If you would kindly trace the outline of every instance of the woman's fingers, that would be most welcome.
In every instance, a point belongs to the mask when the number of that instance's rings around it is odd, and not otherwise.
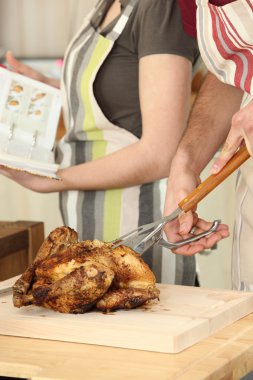
[[[12,53],[13,52],[8,51],[6,54],[6,60],[10,69],[11,70],[19,73],[25,75],[28,70],[24,64],[16,59]]]
[[[13,71],[28,77],[42,82],[45,82],[45,78],[44,75],[39,72],[35,70],[29,66],[20,61],[15,58],[12,52],[8,51],[6,54],[6,58],[9,68]]]

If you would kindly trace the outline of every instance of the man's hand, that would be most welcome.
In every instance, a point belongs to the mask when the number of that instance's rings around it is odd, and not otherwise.
[[[233,115],[231,127],[224,145],[220,155],[213,165],[211,171],[213,175],[219,172],[233,156],[244,140],[246,144],[249,153],[253,158],[253,100],[248,105]]]
[[[211,73],[208,73],[202,85],[194,105],[188,122],[188,126],[179,145],[171,167],[170,176],[168,180],[168,186],[167,197],[165,207],[165,215],[168,215],[177,208],[179,203],[195,189],[200,183],[199,175],[206,166],[227,136],[232,118],[239,109],[243,96],[242,90],[222,82]],[[193,209],[193,212],[183,213],[178,220],[174,221],[174,227],[167,225],[165,230],[168,240],[175,241],[191,236],[191,230],[195,225],[196,228],[193,234],[198,234],[211,227],[211,223],[200,219]],[[173,252],[188,255],[196,253],[209,248],[222,239],[229,235],[228,228],[226,225],[219,225],[217,231],[206,237],[198,241],[177,249]],[[237,147],[240,145],[241,140],[239,140]]]
[[[171,213],[177,208],[179,203],[199,185],[200,181],[199,177],[189,169],[182,170],[184,169],[172,165],[171,172],[169,179],[164,211],[165,215],[169,215]],[[201,233],[210,229],[212,223],[199,218],[194,209],[193,212],[182,213],[178,218],[166,224],[164,229],[168,241],[173,242],[179,241]],[[228,226],[221,223],[215,232],[199,240],[173,250],[174,253],[181,254],[189,256],[210,248],[222,239],[229,236]]]

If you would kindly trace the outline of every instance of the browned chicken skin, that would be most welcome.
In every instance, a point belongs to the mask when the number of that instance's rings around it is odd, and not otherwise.
[[[108,311],[118,309],[128,309],[136,307],[148,301],[159,297],[159,291],[155,285],[155,276],[147,265],[138,254],[128,247],[122,245],[116,248],[112,249],[110,244],[96,240],[92,241],[78,241],[77,233],[69,227],[60,227],[51,232],[40,248],[34,262],[22,275],[13,286],[13,302],[16,307],[26,306],[32,304],[45,307],[64,313],[83,313],[94,307],[103,311]]]

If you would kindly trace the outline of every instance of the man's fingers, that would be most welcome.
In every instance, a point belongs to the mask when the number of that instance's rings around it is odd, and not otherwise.
[[[248,132],[244,131],[244,133],[243,133],[246,146],[248,151],[252,158],[253,156],[253,128],[250,129],[246,131]]]
[[[242,141],[242,136],[237,136],[239,137],[229,140],[229,137],[226,141],[219,156],[212,166],[211,171],[212,174],[217,174],[227,163],[233,156],[237,150],[240,146]]]
[[[220,224],[216,231],[211,234],[196,241],[181,247],[172,250],[174,253],[183,255],[190,256],[210,248],[216,244],[216,243],[225,238],[229,236],[229,233],[228,226],[224,224]],[[195,227],[194,234],[195,235],[199,234],[205,231],[208,228],[203,229],[199,227]],[[202,225],[211,224],[201,220]],[[190,237],[189,235],[185,236],[181,238],[184,239]]]

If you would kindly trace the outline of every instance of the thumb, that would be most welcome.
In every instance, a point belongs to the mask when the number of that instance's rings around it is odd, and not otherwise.
[[[180,214],[179,219],[178,217],[180,227],[179,228],[180,235],[181,234],[185,234],[189,233],[193,225],[193,213],[190,211],[186,212],[188,213],[184,213]]]

